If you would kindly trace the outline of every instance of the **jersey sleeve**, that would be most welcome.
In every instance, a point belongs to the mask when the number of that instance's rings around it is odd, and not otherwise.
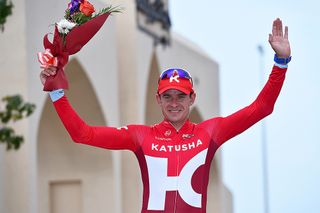
[[[116,150],[123,149],[127,149],[133,151],[135,151],[137,147],[137,143],[135,139],[135,127],[134,125],[118,128],[103,126],[91,126],[87,124],[83,121],[72,107],[69,102],[66,96],[64,96],[53,102],[55,109],[59,116],[63,124],[74,142],[103,148]]]
[[[219,117],[210,119],[205,121],[201,123],[211,136],[213,141],[219,146],[231,138],[241,133],[268,115],[272,113],[276,100],[279,95],[284,81],[287,68],[281,68],[277,66],[274,66],[267,82],[258,96],[254,101],[254,102],[240,110],[226,117]]]

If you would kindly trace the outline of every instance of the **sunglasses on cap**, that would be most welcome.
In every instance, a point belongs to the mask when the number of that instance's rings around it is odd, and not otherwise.
[[[160,80],[168,79],[172,77],[174,77],[178,75],[180,77],[178,78],[187,79],[192,83],[193,86],[193,83],[192,78],[189,72],[182,69],[169,69],[167,70],[162,72],[159,78],[158,84]]]

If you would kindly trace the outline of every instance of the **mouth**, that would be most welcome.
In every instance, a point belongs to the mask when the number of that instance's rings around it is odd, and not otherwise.
[[[179,109],[175,109],[173,110],[167,110],[172,113],[177,113],[183,111]]]

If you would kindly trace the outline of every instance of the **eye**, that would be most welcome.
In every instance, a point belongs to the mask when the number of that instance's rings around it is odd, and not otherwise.
[[[161,96],[165,99],[168,100],[170,99],[170,96],[165,94],[166,95]]]
[[[178,96],[179,100],[183,100],[187,97],[186,96],[185,94],[181,94]]]

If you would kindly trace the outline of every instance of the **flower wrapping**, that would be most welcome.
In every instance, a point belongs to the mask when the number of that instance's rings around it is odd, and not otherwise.
[[[94,7],[86,0],[73,0],[68,4],[68,8],[66,11],[65,19],[62,19],[60,22],[56,23],[52,42],[49,41],[48,34],[44,35],[43,44],[46,51],[43,53],[38,53],[38,59],[41,64],[40,67],[45,69],[51,66],[57,67],[56,75],[47,77],[43,90],[46,91],[51,91],[57,89],[68,89],[68,81],[64,71],[64,67],[68,62],[69,56],[74,54],[81,50],[81,49],[99,30],[112,12],[121,12],[117,8],[109,7],[104,9],[96,15],[94,15]]]

